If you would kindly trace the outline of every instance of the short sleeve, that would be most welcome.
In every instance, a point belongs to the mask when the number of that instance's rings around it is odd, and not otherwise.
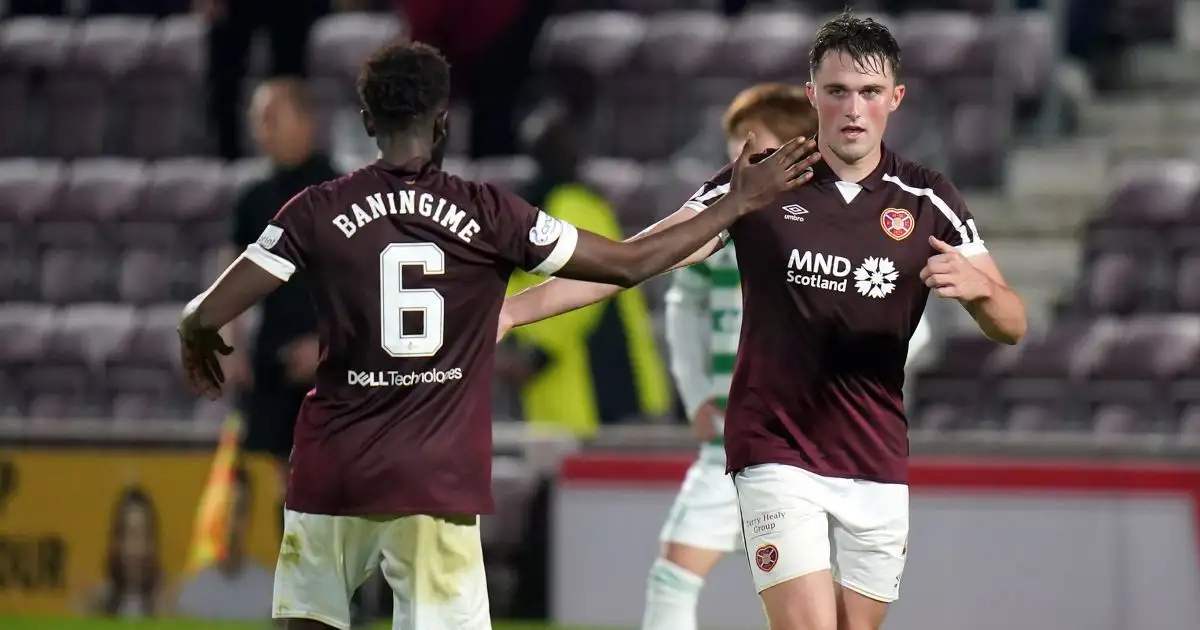
[[[716,203],[729,192],[732,175],[732,165],[727,165],[706,182],[683,204],[682,208],[689,209],[697,213],[702,212]],[[731,237],[727,229],[719,234],[721,246],[727,245]]]
[[[936,224],[936,232],[939,239],[953,246],[966,257],[976,256],[988,251],[978,231],[975,220],[961,194],[954,185],[942,177],[931,188],[930,199],[939,212]]]
[[[281,280],[286,282],[297,269],[303,269],[307,266],[308,254],[312,245],[314,193],[311,187],[298,194],[283,206],[264,229],[255,242],[248,245],[243,256],[261,267]]]
[[[480,184],[477,196],[477,202],[488,224],[485,228],[500,258],[530,273],[547,276],[555,274],[568,262],[574,253],[578,238],[578,230],[574,225],[556,218],[534,207],[516,195],[489,184]]]
[[[732,173],[732,165],[728,165],[705,182],[682,206],[697,212],[701,212],[714,204],[722,198],[729,192]]]

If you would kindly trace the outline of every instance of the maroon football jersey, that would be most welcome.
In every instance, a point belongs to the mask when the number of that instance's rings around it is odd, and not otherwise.
[[[305,401],[297,419],[286,506],[293,511],[333,515],[467,515],[491,512],[492,415],[490,405],[496,330],[509,276],[515,267],[547,275],[556,272],[571,257],[578,237],[575,228],[535,209],[511,193],[444,173],[426,161],[414,161],[397,168],[378,162],[336,180],[306,189],[284,206],[246,256],[285,281],[296,268],[306,271],[319,320],[321,359],[314,388]]]
[[[927,241],[931,234],[973,257],[987,251],[961,195],[945,177],[885,149],[879,167],[860,183],[842,182],[824,162],[815,166],[813,182],[777,198],[773,205],[744,217],[730,228],[741,276],[744,306],[739,349],[727,408],[725,438],[730,472],[765,462],[793,465],[822,475],[895,483],[907,482],[908,430],[902,395],[909,340],[921,318],[929,292],[918,275],[934,251]],[[686,206],[701,212],[728,191],[731,169],[726,167],[696,193]]]

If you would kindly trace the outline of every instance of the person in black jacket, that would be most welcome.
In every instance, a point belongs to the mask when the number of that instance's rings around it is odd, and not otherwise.
[[[238,404],[244,420],[244,449],[249,452],[263,452],[277,457],[285,474],[295,419],[303,398],[311,386],[319,356],[316,317],[306,281],[300,272],[263,302],[257,331],[248,339],[250,352],[231,354],[225,367],[229,383],[238,391]],[[231,236],[225,261],[230,262],[258,237],[279,208],[305,188],[340,176],[328,158],[314,149],[315,123],[310,99],[300,80],[274,79],[259,85],[251,101],[250,122],[258,149],[271,159],[272,167],[266,177],[247,186],[234,206]],[[246,338],[245,320],[233,322],[232,338]]]

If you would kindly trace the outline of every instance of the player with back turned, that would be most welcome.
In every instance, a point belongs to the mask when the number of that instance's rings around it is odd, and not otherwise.
[[[808,169],[818,158],[811,143],[791,142],[773,157],[750,164],[748,149],[738,160],[730,193],[697,219],[634,242],[615,243],[552,218],[497,187],[458,179],[439,170],[440,157],[448,132],[449,66],[429,45],[404,42],[384,47],[365,62],[358,84],[365,130],[377,140],[381,159],[342,178],[306,189],[286,204],[261,234],[209,289],[187,305],[179,328],[184,368],[196,394],[218,397],[223,376],[216,355],[232,352],[219,335],[219,328],[279,287],[298,269],[306,273],[316,309],[321,352],[315,388],[308,394],[297,419],[286,503],[285,528],[275,579],[273,614],[293,629],[349,628],[349,595],[379,566],[394,593],[394,628],[423,630],[480,629],[491,627],[477,516],[494,511],[491,493],[491,383],[495,333],[509,275],[517,267],[536,273],[632,286],[668,268],[746,214],[812,177]]]
[[[748,560],[772,630],[877,630],[899,592],[908,538],[907,429],[902,390],[907,349],[930,292],[961,302],[987,337],[1002,343],[1017,343],[1027,328],[1024,306],[991,259],[962,196],[944,176],[896,154],[881,142],[889,115],[901,105],[906,88],[897,82],[900,48],[886,27],[846,12],[821,26],[810,53],[807,97],[818,112],[818,148],[824,161],[815,166],[811,184],[781,194],[764,210],[737,220],[728,232],[736,247],[743,294],[743,314],[735,368],[726,408],[724,432],[728,471],[733,475]],[[620,290],[616,287],[553,279],[506,300],[499,331],[573,309]],[[652,232],[698,219],[729,192],[729,166],[701,187],[680,211],[648,230]],[[683,262],[701,261],[719,248],[723,239],[714,239]]]

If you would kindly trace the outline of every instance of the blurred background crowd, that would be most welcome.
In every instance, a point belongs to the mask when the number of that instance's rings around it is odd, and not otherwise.
[[[913,363],[908,401],[915,448],[974,454],[1013,446],[1076,456],[1103,448],[1131,457],[1193,457],[1200,440],[1200,168],[1197,161],[1200,3],[1188,0],[199,0],[0,0],[0,438],[10,444],[109,443],[133,450],[183,442],[210,446],[230,410],[240,412],[244,450],[280,463],[287,456],[294,413],[316,367],[315,324],[304,286],[288,286],[229,329],[239,350],[226,365],[231,393],[221,404],[198,403],[181,388],[175,328],[182,304],[203,289],[293,193],[374,159],[374,143],[362,134],[354,88],[358,63],[379,44],[402,34],[437,45],[453,64],[456,95],[446,170],[507,186],[552,214],[612,238],[630,235],[676,209],[726,158],[720,116],[733,96],[755,82],[805,82],[808,46],[822,19],[848,5],[891,26],[901,44],[907,97],[887,130],[891,147],[948,174],[964,192],[994,257],[1029,305],[1033,336],[1016,348],[998,348],[978,336],[958,308],[936,303],[926,313],[932,335]],[[523,423],[618,448],[647,443],[643,433],[621,434],[650,424],[670,447],[688,449],[684,418],[663,360],[663,278],[601,304],[519,330],[504,342],[496,365],[497,428],[513,431]],[[114,532],[146,521],[138,495],[119,494]],[[274,476],[260,487],[262,521],[272,520]],[[200,598],[253,589],[221,587],[219,580],[194,588]],[[506,553],[529,560],[517,525]],[[102,593],[93,610],[129,613]],[[263,535],[261,562],[272,562],[272,535]],[[152,458],[133,477],[155,476]],[[518,273],[514,291],[537,281]],[[173,596],[171,606],[207,608]],[[11,492],[0,465],[0,496]]]

